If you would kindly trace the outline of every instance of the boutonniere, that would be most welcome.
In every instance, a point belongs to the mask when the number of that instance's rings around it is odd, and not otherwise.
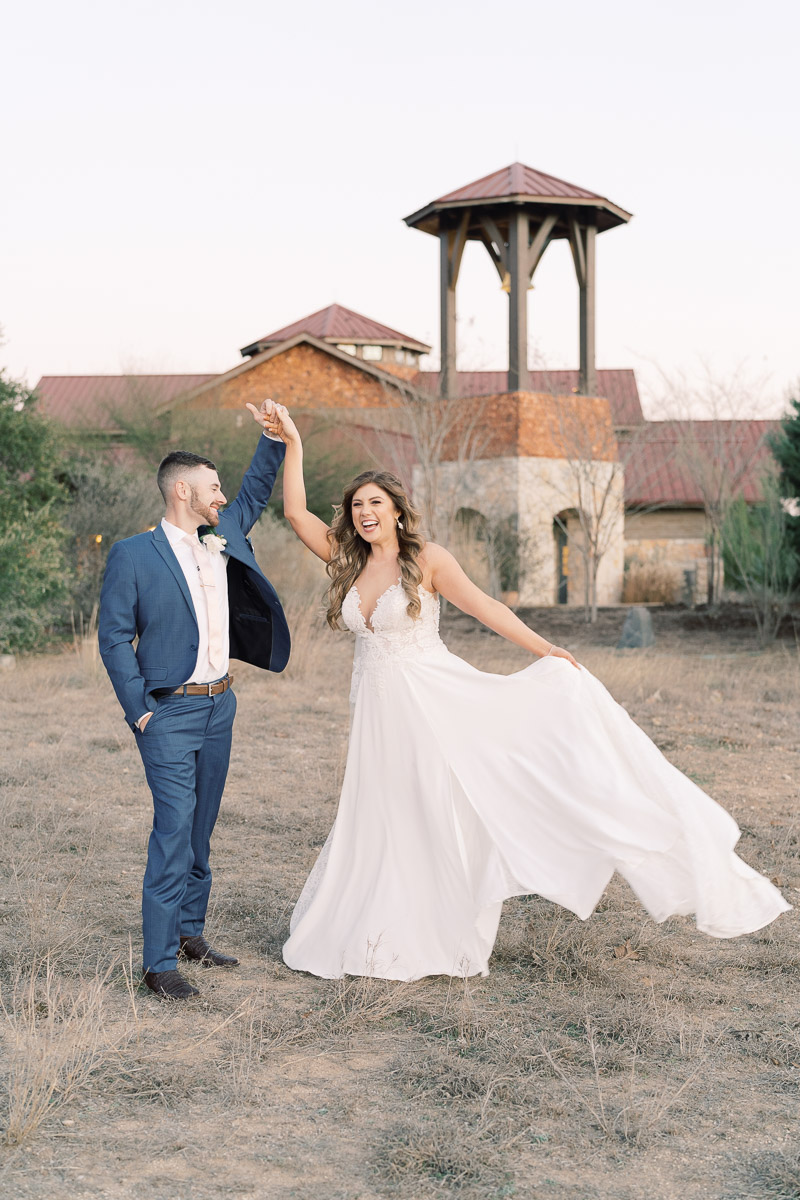
[[[222,553],[228,544],[226,538],[210,530],[199,536],[201,541],[210,551],[217,553]]]

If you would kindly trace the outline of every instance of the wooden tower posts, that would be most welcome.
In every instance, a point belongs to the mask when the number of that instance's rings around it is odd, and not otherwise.
[[[489,253],[509,298],[509,330],[508,391],[529,390],[527,295],[534,272],[550,242],[558,238],[569,239],[579,287],[579,391],[590,396],[596,391],[595,338],[595,243],[597,233],[627,222],[631,215],[603,197],[517,163],[444,196],[405,218],[406,223],[440,238],[441,388],[444,395],[457,393],[456,352],[456,285],[466,241],[480,241]]]

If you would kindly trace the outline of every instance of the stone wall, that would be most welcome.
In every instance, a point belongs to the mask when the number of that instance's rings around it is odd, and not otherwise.
[[[625,519],[625,562],[660,564],[674,569],[683,579],[678,597],[692,603],[701,603],[706,600],[708,583],[707,564],[707,548],[708,522],[703,509],[664,509],[647,512],[629,512]]]
[[[345,356],[335,356],[303,342],[260,362],[248,363],[181,402],[181,407],[192,409],[240,409],[247,401],[258,405],[267,396],[292,409],[355,409],[392,407],[392,387]]]
[[[454,514],[461,508],[482,514],[490,524],[516,517],[519,542],[519,578],[513,601],[522,605],[541,606],[556,604],[558,583],[557,544],[554,525],[555,517],[575,509],[579,501],[573,465],[564,460],[510,457],[483,459],[466,464],[442,463],[439,469],[436,534],[445,541],[452,535]],[[604,541],[607,546],[598,571],[598,601],[602,606],[620,602],[624,554],[624,525],[622,480],[613,462],[592,463],[597,490],[609,489]],[[584,604],[580,525],[576,518],[565,517],[570,540],[568,604]],[[416,488],[421,489],[423,480],[415,476]]]

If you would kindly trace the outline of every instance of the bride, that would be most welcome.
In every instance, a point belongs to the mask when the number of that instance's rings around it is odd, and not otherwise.
[[[386,472],[364,472],[345,489],[341,508],[331,528],[306,509],[301,438],[285,407],[274,404],[267,429],[285,442],[284,513],[301,541],[328,565],[328,624],[355,632],[351,733],[337,820],[295,907],[283,956],[287,966],[326,978],[360,974],[406,981],[432,975],[486,975],[504,898],[536,893],[588,919],[616,870],[624,877],[655,920],[692,912],[701,931],[724,939],[757,930],[789,907],[775,887],[733,853],[740,831],[731,816],[668,762],[601,684],[565,650],[550,643],[471,582],[450,553],[419,534],[419,519],[397,478]],[[480,672],[447,650],[439,637],[439,595],[536,657],[536,662],[508,677]]]

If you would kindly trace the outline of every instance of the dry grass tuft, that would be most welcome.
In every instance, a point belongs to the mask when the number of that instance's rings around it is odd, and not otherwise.
[[[584,922],[545,900],[532,898],[508,902],[495,949],[496,960],[511,968],[528,968],[544,974],[550,983],[592,978],[598,981],[607,979],[613,955],[613,939],[604,925],[597,922]]]
[[[3,1019],[3,1040],[7,1048],[2,1137],[6,1145],[21,1145],[33,1136],[45,1120],[54,1116],[86,1087],[93,1074],[117,1051],[119,1045],[108,1034],[105,1011],[111,969],[77,986],[69,986],[48,963],[43,973],[31,974],[7,1000],[0,997],[0,1009]]]
[[[438,1116],[430,1119],[418,1118],[401,1122],[385,1131],[376,1144],[373,1159],[375,1173],[394,1184],[400,1183],[413,1187],[426,1183],[440,1189],[464,1191],[480,1187],[482,1195],[513,1195],[515,1189],[502,1186],[510,1183],[511,1175],[502,1148],[479,1126],[474,1126],[450,1117]]]
[[[749,1172],[749,1185],[746,1195],[749,1200],[800,1200],[800,1154],[767,1153],[759,1156],[751,1162]]]
[[[333,993],[321,1013],[321,1018],[328,1022],[340,1032],[354,1032],[392,1020],[406,1014],[417,989],[414,983],[390,981],[368,975],[361,977],[348,977],[335,981]]]
[[[605,1061],[603,1033],[595,1027],[591,1018],[586,1017],[583,1038],[591,1073],[589,1082],[584,1074],[579,1083],[576,1071],[563,1065],[563,1055],[559,1047],[552,1047],[543,1035],[537,1038],[542,1056],[556,1076],[561,1080],[576,1103],[591,1116],[597,1129],[610,1139],[641,1147],[647,1144],[661,1129],[667,1116],[685,1101],[686,1093],[701,1080],[709,1062],[704,1039],[697,1044],[692,1067],[683,1078],[657,1087],[646,1081],[647,1071],[638,1036],[634,1035],[626,1051],[625,1078],[622,1088],[618,1079],[607,1080],[608,1066]],[[613,1069],[622,1072],[622,1064],[618,1063]]]
[[[85,685],[96,685],[105,675],[105,669],[100,657],[97,633],[98,607],[95,603],[88,620],[80,613],[77,625],[73,616],[71,657],[76,670],[73,680]]]

